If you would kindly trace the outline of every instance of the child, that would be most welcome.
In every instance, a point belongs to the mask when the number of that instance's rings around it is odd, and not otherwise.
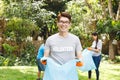
[[[43,76],[43,74],[41,74],[41,70],[42,71],[46,70],[45,69],[45,65],[43,65],[40,61],[41,57],[42,58],[44,54],[44,42],[40,47],[38,51],[37,58],[37,60],[38,72],[37,74],[38,76],[37,80],[43,80],[39,77],[41,77],[41,75]]]

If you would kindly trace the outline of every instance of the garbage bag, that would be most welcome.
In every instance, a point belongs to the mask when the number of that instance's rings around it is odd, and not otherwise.
[[[78,67],[78,69],[84,72],[84,71],[88,71],[91,70],[96,69],[96,67],[93,60],[92,55],[93,55],[93,51],[87,50],[89,49],[84,49],[82,52],[82,56],[83,58],[82,63],[83,61],[83,66],[82,67]]]
[[[76,66],[76,60],[75,59],[68,62],[62,65],[59,64],[55,62],[52,58],[48,58],[47,61],[46,69],[45,70],[43,80],[78,80],[78,76]]]

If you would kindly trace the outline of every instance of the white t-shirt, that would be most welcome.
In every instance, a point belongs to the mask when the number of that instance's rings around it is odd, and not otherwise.
[[[100,49],[100,52],[93,52],[93,56],[99,56],[101,54],[102,46],[102,41],[100,40],[98,40],[97,47],[97,49]],[[95,48],[96,44],[96,41],[93,41],[92,46],[90,47]]]
[[[83,50],[82,49],[81,43],[78,37],[70,33],[69,32],[68,36],[64,37],[61,37],[58,33],[56,34],[55,34],[51,36],[46,40],[45,49],[46,50],[50,49],[48,50],[50,50],[50,54],[49,57],[50,57],[55,61],[60,64],[63,64],[71,60],[75,59],[76,55],[76,52]]]

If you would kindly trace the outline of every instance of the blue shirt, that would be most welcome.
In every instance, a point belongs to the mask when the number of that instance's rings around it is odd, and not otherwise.
[[[37,58],[37,59],[41,59],[44,55],[44,44],[42,44],[39,49],[38,51]]]

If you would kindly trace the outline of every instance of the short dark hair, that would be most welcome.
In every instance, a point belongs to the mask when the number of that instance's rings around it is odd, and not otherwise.
[[[62,17],[66,17],[70,20],[68,21],[71,21],[71,15],[67,12],[62,12],[60,13],[59,13],[57,17],[57,21],[59,22],[60,18]]]

